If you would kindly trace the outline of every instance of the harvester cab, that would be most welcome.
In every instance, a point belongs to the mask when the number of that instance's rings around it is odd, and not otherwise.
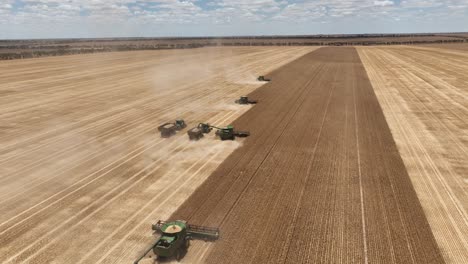
[[[259,81],[270,82],[271,80],[272,79],[268,79],[264,77],[266,76],[260,76],[256,79]]]
[[[159,239],[153,248],[153,252],[159,257],[169,257],[174,256],[178,261],[183,256],[189,245],[189,241],[190,237],[187,234],[187,226],[185,221],[177,221],[166,223],[158,220],[158,224],[153,225],[153,230],[162,234]]]
[[[142,259],[152,250],[155,255],[159,258],[166,258],[175,257],[178,261],[185,255],[192,239],[201,239],[207,241],[213,241],[219,239],[219,228],[214,228],[187,224],[187,222],[183,220],[179,220],[168,222],[159,220],[156,224],[152,225],[152,228],[156,234],[160,235],[159,239],[148,248],[133,264],[138,264],[141,259]]]
[[[255,104],[258,102],[255,100],[248,100],[250,99],[246,96],[241,96],[240,99],[236,100],[235,103],[243,105],[250,104]]]
[[[220,137],[220,139],[224,141],[225,140],[234,140],[235,138],[234,134],[234,130],[233,126],[230,125],[224,128],[220,128],[216,131],[216,135]]]
[[[206,134],[211,132],[213,128],[210,124],[206,123],[201,123],[198,125],[198,129],[199,127],[203,133]]]

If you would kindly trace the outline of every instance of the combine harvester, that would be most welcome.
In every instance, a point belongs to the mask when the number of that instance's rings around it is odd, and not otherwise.
[[[220,128],[214,127],[218,129],[216,132],[216,135],[220,137],[221,140],[234,140],[236,136],[237,137],[246,137],[250,136],[250,132],[246,131],[235,131],[233,126],[231,125],[228,126],[224,128]]]
[[[269,82],[272,80],[270,79],[265,78],[265,76],[264,76],[259,76],[257,79],[258,81]]]
[[[207,227],[188,224],[186,221],[180,220],[169,222],[159,220],[156,224],[152,225],[153,234],[158,234],[160,237],[133,263],[137,264],[152,250],[158,259],[161,259],[174,257],[179,261],[186,253],[192,239],[198,239],[206,241],[213,241],[219,239],[219,229],[217,228]]]
[[[187,126],[184,120],[183,119],[179,119],[174,122],[176,123],[166,123],[158,127],[158,131],[162,132],[161,133],[161,137],[164,138],[168,138],[176,134],[176,132],[181,130],[185,128]]]
[[[246,96],[241,96],[240,99],[236,100],[235,101],[236,104],[246,105],[249,104],[257,104],[257,100],[248,100],[250,99]]]
[[[210,125],[210,124],[201,123],[196,127],[191,129],[187,132],[190,140],[198,140],[204,137],[204,134],[206,134],[210,133],[213,128],[217,129],[216,134],[221,140],[235,140],[235,137],[246,137],[250,136],[250,132],[246,131],[235,131],[233,126],[230,125],[226,127],[222,128]]]

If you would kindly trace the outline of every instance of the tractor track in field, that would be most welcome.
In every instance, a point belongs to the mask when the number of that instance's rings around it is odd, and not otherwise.
[[[122,126],[125,127],[132,127],[132,125],[142,123],[153,120],[159,115],[167,113],[177,108],[175,101],[171,104],[174,106],[157,111],[151,113],[153,114],[138,119],[131,123],[122,125],[115,128],[116,131],[112,130],[99,135],[99,137],[94,138],[90,141],[102,141],[107,138],[111,138],[116,135],[120,133],[124,132],[124,130],[120,130]],[[52,159],[58,157],[60,155],[66,154],[65,151],[73,152],[75,147],[79,145],[83,144],[83,142],[78,143],[80,144],[73,145],[64,149],[63,152],[54,153],[53,155],[42,158],[37,160],[37,165],[41,165],[40,161]],[[151,131],[154,132],[154,127],[147,128],[149,129],[139,131],[133,135],[126,136],[121,139],[132,138],[137,138],[142,135],[146,134],[150,134]],[[191,101],[201,99],[213,92],[206,92],[208,93],[203,93],[199,96],[195,96],[185,101],[181,101],[178,103],[188,103]],[[199,107],[197,108],[192,108],[184,112],[172,111],[173,114],[178,113],[180,117],[189,112],[193,111],[202,110],[203,107]],[[16,172],[10,175],[5,175],[5,176],[17,177],[22,174],[27,173],[23,168],[19,168]],[[212,98],[209,103],[214,103],[223,97],[217,98]],[[99,150],[94,153],[101,154],[109,150]],[[8,196],[10,200],[12,198],[9,193],[5,193],[5,196]],[[105,123],[111,123],[115,122],[113,119]],[[70,165],[66,164],[64,166],[70,169]],[[8,200],[3,200],[0,204],[7,201]],[[122,144],[122,141],[117,143],[118,144]],[[80,131],[76,133],[81,133],[84,131]],[[30,180],[27,184],[31,184]],[[35,168],[31,167],[30,170]],[[116,146],[112,146],[113,149]],[[107,134],[110,132],[110,135]],[[59,175],[55,176],[58,177]]]
[[[162,61],[157,60],[158,52],[139,52],[135,54],[155,54],[155,59],[150,56],[138,55],[143,61],[132,65],[132,58],[124,53],[116,54],[123,66],[115,68],[107,63],[115,63],[111,56],[96,55],[105,59],[97,64],[95,72],[84,67],[94,56],[84,56],[87,62],[80,62],[79,56],[70,56],[79,65],[47,77],[31,78],[31,82],[15,82],[12,73],[11,82],[0,89],[27,86],[37,82],[36,89],[22,94],[8,95],[10,100],[16,96],[25,102],[15,108],[5,103],[5,113],[16,113],[3,116],[15,126],[15,119],[29,121],[28,125],[17,126],[18,139],[8,134],[1,134],[2,145],[0,158],[2,163],[2,200],[0,208],[3,212],[0,227],[0,262],[11,263],[88,262],[130,262],[149,243],[147,223],[157,216],[169,216],[229,153],[239,145],[238,143],[222,143],[209,137],[199,143],[189,143],[184,130],[171,139],[160,139],[155,127],[162,122],[182,117],[188,121],[189,128],[200,122],[211,122],[226,125],[250,108],[234,105],[232,100],[241,95],[246,94],[262,84],[254,81],[256,75],[267,72],[312,50],[308,48],[285,49],[281,48],[236,48],[232,49],[202,49],[197,56],[188,56],[197,59],[207,54],[205,61],[212,71],[205,75],[191,77],[186,81],[182,80],[173,92],[154,93],[151,89],[152,80],[137,71],[163,65],[183,69],[187,61],[178,59],[177,53],[161,56]],[[43,121],[51,115],[60,114],[60,110],[47,108],[45,103],[72,99],[77,100],[69,108],[74,110],[59,118],[66,123],[50,127]],[[35,120],[24,110],[33,106],[48,114]],[[59,64],[68,60],[64,57],[34,60],[30,63],[54,61]],[[123,98],[106,105],[99,106],[112,92],[116,98]],[[105,78],[96,80],[100,67],[104,68]],[[87,72],[81,81],[77,69]],[[76,85],[58,85],[77,79]],[[93,111],[86,107],[93,104],[99,107]],[[64,79],[67,71],[76,72]],[[166,201],[166,204],[153,205],[157,201]],[[113,76],[119,85],[111,85]],[[66,94],[71,87],[79,88]],[[126,87],[136,87],[134,93]],[[23,61],[16,66],[26,67]],[[99,87],[103,89],[93,90],[91,86]],[[87,104],[80,107],[81,100]],[[83,138],[74,142],[75,137]]]
[[[221,227],[221,240],[211,244],[194,244],[201,253],[187,254],[185,262],[231,263],[443,263],[442,257],[397,149],[381,109],[357,52],[354,48],[322,48],[272,73],[273,82],[262,87],[251,94],[262,103],[241,116],[234,124],[241,127],[248,127],[252,133],[243,146],[233,152],[173,215],[173,219],[186,219],[193,223]]]
[[[95,54],[0,62],[0,97],[2,125],[0,133],[0,263],[125,263],[133,261],[153,240],[150,224],[159,219],[184,219],[194,224],[221,227],[221,239],[213,244],[195,240],[181,263],[465,263],[468,244],[465,228],[467,224],[466,160],[468,139],[464,134],[468,112],[466,105],[466,52],[443,49],[401,46],[346,48],[264,47],[212,48],[189,50]],[[223,125],[231,123],[238,129],[251,131],[251,136],[238,142],[219,142],[212,134],[197,142],[188,142],[186,131],[199,122]],[[160,139],[155,128],[160,124],[180,117],[186,119],[188,127],[170,139]],[[234,99],[247,94],[260,102],[252,108],[233,104]],[[255,78],[268,72],[273,81],[262,86]]]
[[[91,115],[88,117],[73,124],[76,127],[80,127],[85,129],[83,123],[88,119],[91,124],[99,120],[103,120],[104,122],[113,121],[107,119],[109,118],[103,115],[107,115],[105,114],[111,115],[115,115],[115,110],[111,109],[103,113],[99,113],[95,115]],[[122,110],[122,113],[125,113],[126,110],[130,109],[135,106],[141,107],[145,103],[151,103],[151,100],[154,100],[160,98],[153,95],[151,95],[151,98],[144,98],[136,101],[131,104],[123,105],[119,105],[116,110]],[[177,93],[184,94],[183,87],[178,89],[174,95],[174,92],[170,93],[171,99],[175,101],[180,100]],[[36,134],[35,137],[29,138],[25,143],[29,144],[31,139],[32,140],[36,141],[40,140]],[[95,94],[89,94],[86,96],[95,96],[101,94],[105,94],[109,91],[102,91]],[[216,63],[221,63],[224,61],[228,60],[227,58]],[[124,86],[123,90],[128,89],[128,86]],[[248,68],[248,66],[243,65],[242,68]],[[38,104],[40,105],[44,105],[44,101]],[[64,129],[70,129],[70,127],[65,126]],[[197,83],[201,83],[204,81],[197,81]],[[5,148],[5,144],[0,147]],[[16,148],[20,146],[12,145]],[[192,83],[190,86],[197,85]],[[53,132],[57,131],[54,128]],[[165,95],[169,94],[167,91]],[[48,137],[52,136],[46,134]],[[64,89],[64,91],[68,90],[69,89]],[[58,100],[55,97],[54,100]],[[5,113],[9,113],[7,110]],[[26,134],[29,131],[25,131]],[[83,130],[78,132],[84,132]],[[1,140],[5,140],[3,137]],[[203,89],[209,91],[211,90]],[[61,132],[60,130],[56,132]],[[176,108],[176,106],[173,107]],[[41,136],[41,134],[38,135]],[[25,106],[20,106],[23,107]]]
[[[401,47],[397,50],[393,48],[358,49],[385,114],[404,162],[432,229],[436,240],[447,263],[464,263],[468,261],[468,217],[467,210],[468,198],[466,174],[468,167],[466,166],[468,143],[466,122],[468,115],[466,104],[468,93],[466,86],[468,79],[464,73],[468,70],[468,64],[460,59],[468,56],[467,52],[443,49],[412,47]]]

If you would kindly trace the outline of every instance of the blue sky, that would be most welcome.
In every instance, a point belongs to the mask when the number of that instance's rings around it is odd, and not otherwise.
[[[114,37],[200,36],[253,35],[371,33],[442,32],[468,31],[468,0],[331,0],[327,1],[317,0],[0,0],[0,39],[23,38]]]

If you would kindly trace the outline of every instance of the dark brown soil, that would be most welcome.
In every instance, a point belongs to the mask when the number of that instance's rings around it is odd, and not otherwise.
[[[193,223],[221,227],[221,239],[213,245],[213,249],[206,259],[208,263],[434,263],[444,263],[436,243],[364,68],[354,48],[321,48],[266,76],[274,80],[248,96],[260,100],[258,104],[234,123],[235,127],[241,130],[250,130],[251,136],[229,157],[173,216]]]

